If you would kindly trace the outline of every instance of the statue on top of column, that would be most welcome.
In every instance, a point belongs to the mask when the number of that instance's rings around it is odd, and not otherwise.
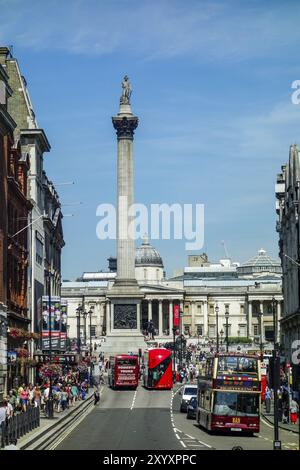
[[[130,104],[130,99],[132,91],[132,89],[127,75],[125,75],[123,80],[122,83],[122,95],[120,99],[120,104]]]

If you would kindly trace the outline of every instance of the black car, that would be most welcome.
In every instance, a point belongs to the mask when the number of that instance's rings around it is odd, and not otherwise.
[[[197,397],[192,397],[189,402],[187,406],[187,419],[196,419],[197,403]]]

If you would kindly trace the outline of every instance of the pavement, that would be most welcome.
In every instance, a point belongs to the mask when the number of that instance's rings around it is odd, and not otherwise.
[[[280,420],[279,425],[279,427],[285,430],[290,431],[294,433],[299,434],[299,424],[297,423],[298,424],[282,423]],[[273,407],[271,408],[270,413],[266,413],[266,411],[264,411],[264,405],[262,405],[262,415],[265,419],[267,421],[271,424],[274,424],[274,414]]]
[[[71,414],[74,410],[79,409],[86,400],[93,395],[94,389],[90,388],[85,400],[78,400],[75,402],[75,406],[71,406],[67,409],[58,413],[56,410],[54,413],[54,418],[50,419],[45,416],[43,412],[41,412],[40,421],[40,426],[34,429],[20,438],[18,441],[18,447],[22,448],[32,441],[35,437],[38,438],[43,434],[51,430],[52,427],[56,427],[59,423]]]
[[[199,450],[203,451],[214,450],[230,450],[235,446],[240,446],[246,450],[273,450],[273,426],[263,416],[261,420],[260,432],[252,437],[239,434],[212,434],[199,427],[195,420],[188,420],[185,413],[180,413],[180,384],[175,385],[174,390],[145,390],[140,383],[136,391],[130,390],[114,390],[104,387],[101,397],[100,404],[92,408],[79,424],[68,429],[63,437],[51,446],[51,450],[55,449],[60,450],[133,450],[137,449],[148,450]],[[298,435],[286,429],[280,429],[280,438],[283,450],[296,450],[298,446]]]

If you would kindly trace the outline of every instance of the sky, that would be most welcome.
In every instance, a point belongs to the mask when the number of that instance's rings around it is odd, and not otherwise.
[[[95,210],[100,203],[116,203],[116,138],[110,117],[117,113],[122,79],[125,74],[129,76],[133,90],[131,100],[133,111],[140,119],[134,142],[135,174],[135,201],[148,205],[154,203],[205,204],[205,239],[203,249],[214,262],[224,256],[223,240],[233,261],[247,261],[262,247],[274,258],[278,258],[278,235],[275,229],[276,220],[274,187],[277,173],[288,160],[289,146],[300,141],[300,106],[292,103],[292,82],[300,78],[299,48],[300,40],[300,3],[296,1],[277,1],[127,0],[0,0],[0,45],[13,45],[13,52],[26,79],[39,126],[45,130],[52,147],[51,152],[45,155],[45,168],[49,177],[57,186],[64,215],[63,224],[65,243],[62,261],[63,279],[74,279],[86,271],[106,270],[108,257],[115,254],[115,240],[98,240],[96,233],[98,218]],[[187,264],[186,240],[152,240],[161,255],[168,275]],[[74,181],[74,185],[60,185],[68,181]]]

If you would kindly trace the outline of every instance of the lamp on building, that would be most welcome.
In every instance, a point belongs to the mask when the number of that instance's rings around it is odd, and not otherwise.
[[[219,339],[218,322],[218,317],[219,309],[218,304],[217,302],[215,307],[216,319],[216,331],[217,329],[216,333],[217,345],[216,351],[217,349],[217,354],[219,351]]]
[[[228,341],[229,343],[228,338],[228,327],[229,311],[229,307],[230,306],[226,305],[225,310],[226,327],[226,352],[228,352],[229,346]]]

